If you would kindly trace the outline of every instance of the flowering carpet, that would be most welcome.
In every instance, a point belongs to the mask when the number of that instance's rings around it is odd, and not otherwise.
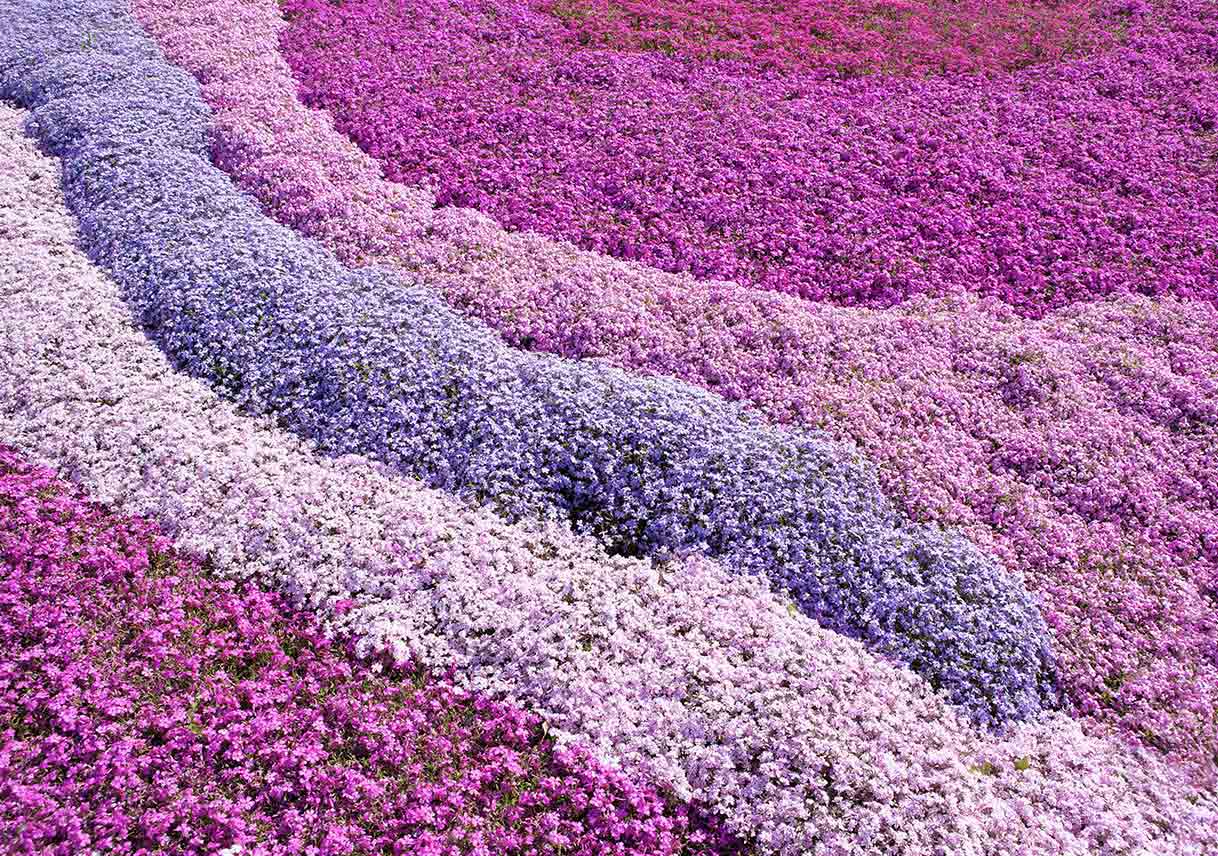
[[[0,568],[0,836],[16,853],[825,854],[1218,854],[1218,5],[1204,0],[798,3],[584,0],[0,0]]]

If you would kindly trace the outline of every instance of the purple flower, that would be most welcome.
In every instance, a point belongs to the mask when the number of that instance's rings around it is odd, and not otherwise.
[[[701,550],[736,572],[763,576],[807,615],[918,672],[981,723],[996,727],[1061,705],[1047,627],[1021,580],[960,537],[904,519],[885,497],[871,469],[847,448],[825,437],[766,426],[734,405],[678,381],[631,376],[615,368],[514,351],[486,328],[462,319],[429,289],[377,269],[349,271],[318,247],[265,217],[204,157],[206,109],[192,81],[163,62],[135,23],[102,0],[83,0],[63,8],[22,7],[0,45],[5,70],[0,90],[33,106],[31,129],[64,163],[65,195],[89,255],[114,276],[148,332],[183,372],[209,380],[251,414],[268,414],[330,455],[368,454],[409,475],[514,519],[557,519],[603,540],[614,552],[664,558]]]
[[[18,851],[45,852],[70,841],[75,850],[133,853],[164,849],[179,852],[327,853],[388,852],[433,841],[452,854],[495,840],[497,853],[666,854],[739,852],[740,846],[698,807],[672,800],[601,764],[577,746],[558,750],[537,717],[454,688],[382,658],[356,657],[350,647],[323,637],[313,620],[253,586],[209,578],[196,560],[175,550],[150,522],[109,513],[43,469],[0,446],[0,708],[8,728],[0,738],[0,836]],[[610,814],[587,809],[593,803],[612,807]]]

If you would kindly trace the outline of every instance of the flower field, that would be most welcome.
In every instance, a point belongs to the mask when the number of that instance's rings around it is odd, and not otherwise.
[[[558,854],[1218,854],[1218,5],[1208,0],[810,0],[0,0],[0,838],[13,853]]]

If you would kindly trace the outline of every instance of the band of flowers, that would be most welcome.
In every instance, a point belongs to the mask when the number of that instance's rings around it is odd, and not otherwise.
[[[1076,11],[1098,39],[1067,52],[1059,61],[1030,61],[990,74],[871,73],[847,79],[812,71],[572,40],[562,12],[584,14],[590,38],[600,24],[629,19],[640,36],[666,7],[694,11],[698,0],[609,3],[602,0],[284,0],[282,46],[307,103],[331,110],[337,126],[382,163],[389,178],[432,188],[439,204],[475,207],[511,229],[526,229],[652,267],[848,305],[891,306],[918,294],[976,292],[1000,299],[1031,318],[1078,301],[1132,293],[1218,301],[1218,186],[1210,179],[1211,134],[1218,125],[1217,4],[1210,0],[989,1],[984,6],[1000,15],[1013,7],[1019,20]],[[701,15],[702,33],[744,6],[758,10],[772,44],[795,34],[782,29],[784,13],[810,10],[817,0],[777,5],[756,0],[721,1]],[[946,12],[968,33],[971,0],[944,5],[904,0],[885,8],[899,22],[918,22]],[[864,16],[871,0],[833,7]],[[842,43],[822,32],[829,54]]]
[[[21,5],[0,51],[6,66],[0,91],[34,108],[31,129],[48,149],[64,158],[65,197],[81,223],[81,240],[92,258],[113,275],[149,333],[182,371],[210,381],[249,413],[269,415],[332,455],[362,453],[512,519],[559,518],[623,554],[665,557],[701,551],[733,571],[766,578],[804,613],[918,672],[981,723],[997,727],[1061,705],[1046,625],[1020,579],[959,536],[903,519],[884,496],[870,469],[830,439],[767,426],[722,399],[673,380],[637,377],[608,366],[513,350],[487,329],[454,313],[430,289],[375,269],[349,271],[311,242],[264,217],[205,157],[206,108],[190,80],[167,65],[136,24],[105,0]]]
[[[930,851],[1004,853],[1015,840],[1029,853],[1135,852],[1190,853],[1214,848],[1218,806],[1153,755],[1085,734],[1075,722],[1057,713],[999,739],[975,731],[913,674],[875,659],[858,644],[788,610],[754,577],[730,574],[697,556],[663,563],[610,556],[594,543],[551,526],[509,524],[360,458],[319,456],[306,444],[265,421],[244,417],[202,383],[174,372],[163,354],[140,333],[114,282],[87,261],[60,191],[58,166],[21,135],[23,116],[3,107],[0,145],[0,335],[5,371],[0,374],[0,437],[86,487],[97,500],[121,512],[157,519],[183,550],[204,557],[217,572],[289,593],[294,604],[316,610],[330,632],[358,638],[365,653],[387,646],[425,669],[449,670],[462,688],[536,712],[564,742],[576,739],[631,773],[714,807],[762,853]]]

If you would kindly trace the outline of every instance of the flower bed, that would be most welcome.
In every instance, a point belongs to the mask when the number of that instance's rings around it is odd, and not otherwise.
[[[0,832],[12,852],[156,852],[358,853],[615,854],[730,853],[738,847],[686,805],[666,805],[652,789],[638,786],[577,748],[556,749],[537,717],[453,688],[385,659],[358,658],[320,633],[315,621],[248,583],[211,579],[196,560],[180,553],[148,521],[111,514],[41,468],[0,446],[0,646],[0,710],[10,730],[0,771]]]
[[[929,73],[1016,69],[1038,62],[1058,60],[1081,51],[1100,38],[1098,17],[1089,3],[1063,2],[942,2],[938,0],[885,0],[846,4],[827,2],[760,2],[756,0],[536,0],[531,7],[562,20],[572,45],[620,50],[656,51],[683,58],[750,63],[787,70],[822,69],[845,75],[900,71]]]
[[[440,204],[475,207],[510,229],[530,230],[667,271],[680,271],[847,305],[888,306],[918,294],[966,290],[999,297],[1027,316],[1113,293],[1168,294],[1213,302],[1218,296],[1218,202],[1212,133],[1218,120],[1213,0],[1111,3],[1106,25],[1126,35],[1097,55],[988,78],[874,76],[844,83],[796,73],[755,73],[737,65],[570,45],[562,22],[522,2],[345,0],[289,0],[282,44],[307,103],[329,109],[339,127],[382,163],[388,178],[431,188]]]
[[[611,368],[519,352],[449,310],[431,291],[374,270],[351,272],[298,235],[265,219],[204,157],[204,107],[193,88],[152,55],[152,43],[130,22],[105,29],[105,53],[88,44],[81,14],[106,15],[107,3],[85,3],[59,13],[66,23],[7,51],[16,69],[0,89],[36,108],[33,126],[45,147],[66,159],[65,192],[88,253],[114,275],[148,331],[181,370],[215,384],[250,413],[271,415],[330,454],[363,453],[512,519],[560,519],[603,540],[615,552],[662,557],[702,551],[735,571],[766,577],[804,613],[917,671],[988,727],[1022,719],[1061,705],[1045,624],[1019,579],[955,535],[901,519],[864,465],[824,437],[796,435],[755,422],[722,400],[676,382],[630,376]]]
[[[0,10],[0,93],[29,112],[0,105],[0,698],[0,832],[25,851],[742,852],[757,854],[1217,853],[1218,477],[1218,309],[1185,280],[1209,275],[1204,228],[1168,295],[1151,273],[1139,280],[1155,295],[1077,293],[1056,309],[1009,293],[917,295],[890,309],[844,307],[599,255],[437,201],[429,189],[394,182],[323,114],[304,105],[277,43],[302,56],[324,44],[292,45],[315,16],[342,38],[375,39],[407,20],[461,35],[438,2],[294,4],[285,23],[269,0],[133,1],[148,38],[119,0],[23,0]],[[617,31],[607,5],[584,40],[540,5],[460,6],[512,18],[478,31],[494,51],[526,29],[568,40],[568,70],[709,68],[762,95],[769,81],[807,79],[833,110],[861,92],[928,93],[967,105],[961,83],[1025,106],[1064,80],[1141,81],[1086,107],[1078,128],[1150,104],[1138,139],[1192,176],[1193,209],[1171,202],[1171,175],[1147,172],[1157,198],[1190,229],[1211,217],[1208,122],[1218,24],[1202,1],[1099,10],[1128,28],[1033,68],[976,77],[850,79],[801,69],[790,44],[759,37],[751,12],[738,22],[755,55],[729,58],[663,16]],[[1154,252],[1177,252],[1154,230],[1137,235]],[[682,39],[652,46],[654,24]],[[849,195],[872,193],[844,170]]]
[[[592,542],[555,529],[511,525],[354,457],[327,459],[267,423],[243,417],[201,383],[178,374],[137,328],[114,283],[86,260],[57,182],[59,170],[20,134],[23,116],[2,107],[3,279],[0,288],[0,341],[6,349],[0,383],[0,433],[122,512],[156,518],[185,550],[205,556],[218,572],[290,593],[294,604],[318,611],[330,632],[351,635],[365,654],[386,648],[471,690],[537,712],[562,740],[576,739],[640,777],[712,807],[760,853],[801,854],[812,848],[884,855],[898,848],[1001,852],[1014,840],[1031,853],[1085,852],[1089,848],[1186,854],[1218,846],[1218,803],[1152,754],[1093,737],[1060,713],[999,739],[978,734],[913,675],[877,660],[855,643],[793,613],[750,578],[729,574],[696,557],[663,565],[608,556]]]
[[[1079,710],[1194,765],[1212,780],[1218,751],[1214,590],[1218,589],[1218,437],[1218,339],[1218,312],[1205,303],[1133,297],[1063,309],[1039,321],[1022,320],[990,299],[917,300],[890,312],[843,310],[724,284],[708,285],[581,252],[525,234],[508,235],[471,210],[432,209],[423,194],[382,179],[374,163],[334,130],[324,115],[301,107],[275,45],[281,22],[270,2],[179,4],[137,0],[135,10],[170,56],[200,78],[202,93],[215,110],[213,156],[278,219],[318,238],[351,265],[380,261],[423,272],[448,301],[492,325],[514,343],[572,356],[598,355],[624,368],[675,375],[727,396],[744,399],[775,420],[829,430],[865,449],[886,488],[914,518],[955,526],[1021,573],[1042,597],[1066,687]]]

